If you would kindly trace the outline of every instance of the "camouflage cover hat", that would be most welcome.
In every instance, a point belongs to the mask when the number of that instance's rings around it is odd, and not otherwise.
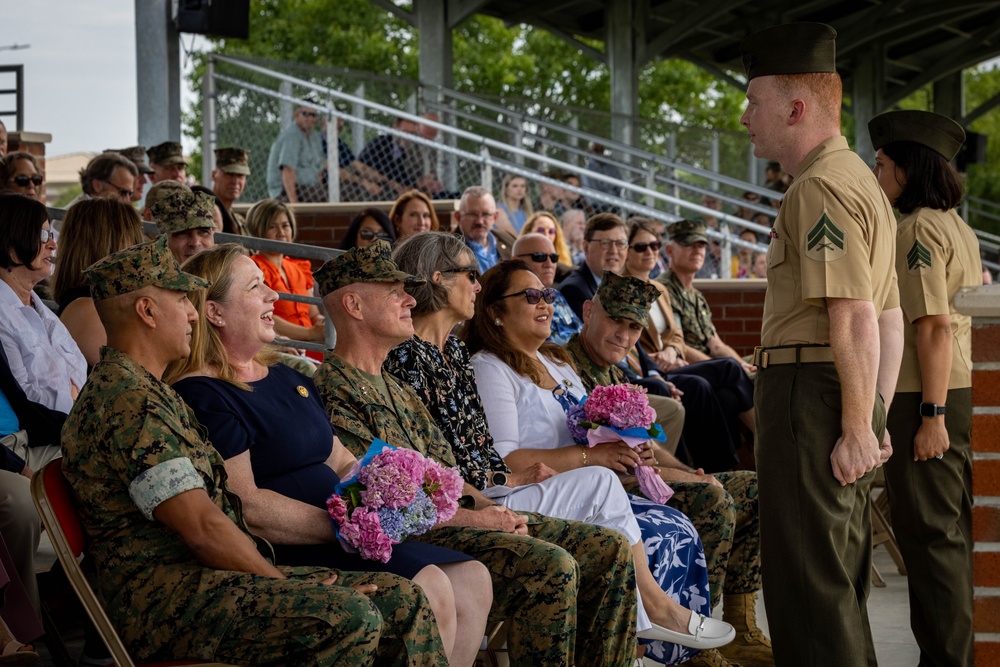
[[[156,286],[164,289],[185,292],[207,288],[212,282],[200,277],[181,271],[180,266],[167,246],[165,235],[156,240],[136,245],[111,254],[83,270],[91,284],[91,296],[96,301],[133,292],[147,286]]]
[[[140,173],[148,174],[153,173],[153,169],[149,165],[147,158],[146,148],[142,146],[134,146],[129,148],[117,149],[108,149],[104,152],[111,152],[119,154],[130,160],[136,167]]]
[[[652,285],[638,278],[619,275],[609,271],[604,271],[596,296],[604,310],[613,318],[622,318],[636,322],[644,327],[648,326],[648,317],[651,304],[659,296],[659,290]]]
[[[151,209],[157,202],[166,197],[179,191],[188,192],[193,192],[187,185],[174,180],[161,180],[151,186],[147,192],[145,198],[145,207]]]
[[[966,140],[966,132],[956,121],[942,115],[925,111],[905,110],[884,113],[872,119],[868,125],[873,147],[877,150],[888,144],[901,141],[915,142],[933,150],[949,161],[953,160]]]
[[[708,243],[706,224],[704,222],[684,219],[673,223],[667,227],[666,231],[670,240],[683,245],[688,245],[700,241]]]
[[[181,144],[177,142],[168,141],[152,147],[147,152],[150,162],[157,165],[164,166],[181,163],[186,164],[190,161],[183,156]]]
[[[211,194],[186,191],[179,191],[160,198],[151,208],[151,214],[157,225],[160,232],[165,234],[200,228],[215,228],[214,216],[215,198]]]
[[[324,296],[343,287],[357,283],[393,283],[400,282],[416,285],[426,283],[425,279],[400,271],[391,258],[391,245],[383,240],[378,240],[364,248],[354,247],[343,254],[328,261],[313,274],[321,295]]]
[[[216,167],[223,172],[234,174],[250,175],[250,170],[248,164],[249,154],[247,150],[240,148],[220,148],[214,150]]]
[[[739,46],[748,81],[759,76],[812,73],[836,73],[836,32],[831,26],[820,23],[801,22],[770,27],[752,34],[745,38]]]

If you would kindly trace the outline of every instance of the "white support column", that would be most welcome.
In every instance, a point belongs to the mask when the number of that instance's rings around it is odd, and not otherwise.
[[[147,147],[170,140],[179,142],[181,138],[179,34],[174,26],[171,0],[135,0],[135,19],[137,82],[138,142]]]
[[[448,16],[448,0],[419,0],[413,3],[418,32],[419,52],[418,56],[419,80],[424,92],[424,98],[439,106],[444,103],[440,88],[452,88],[453,61],[452,32]],[[457,164],[453,154],[448,153],[441,157],[438,176],[448,190],[458,190],[457,173]],[[457,121],[453,114],[444,112],[441,119],[442,124],[454,127]],[[455,137],[451,134],[446,134],[441,138],[444,144],[451,147],[456,147]]]
[[[638,110],[638,87],[637,36],[634,0],[612,0],[606,10],[607,37],[606,42],[606,50],[611,80],[612,140],[628,145],[634,145],[634,119]]]
[[[215,166],[214,151],[218,144],[215,72],[215,59],[209,54],[206,64],[206,69],[202,84],[203,104],[202,129],[202,181],[208,183]]]

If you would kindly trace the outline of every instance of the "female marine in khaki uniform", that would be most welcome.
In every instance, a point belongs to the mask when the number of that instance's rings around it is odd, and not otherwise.
[[[964,142],[965,133],[957,123],[943,116],[923,111],[896,111],[875,117],[868,126],[876,154],[875,174],[888,199],[902,215],[897,226],[896,265],[901,305],[905,318],[903,359],[896,394],[887,419],[895,453],[885,466],[893,525],[908,572],[912,630],[921,650],[920,666],[973,666],[971,546],[971,459],[970,444],[971,398],[970,318],[957,313],[951,302],[959,288],[982,284],[978,239],[955,211],[963,192],[959,176],[950,163]]]

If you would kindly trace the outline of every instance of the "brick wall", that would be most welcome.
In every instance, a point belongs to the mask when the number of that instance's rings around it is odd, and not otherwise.
[[[956,306],[963,312],[973,316],[972,342],[973,372],[973,410],[972,433],[973,467],[973,540],[975,663],[977,667],[1000,667],[1000,286],[988,286],[960,294],[956,298]]]
[[[744,356],[752,353],[754,346],[759,346],[766,280],[695,280],[694,285],[702,291],[712,311],[713,321],[722,340]]]

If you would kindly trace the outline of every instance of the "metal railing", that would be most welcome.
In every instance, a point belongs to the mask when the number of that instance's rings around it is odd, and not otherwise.
[[[24,65],[0,65],[0,81],[4,82],[0,92],[0,98],[6,100],[13,96],[13,109],[9,109],[6,103],[0,109],[0,118],[15,117],[15,127],[8,127],[8,131],[23,131],[24,109]],[[13,75],[13,87],[7,87],[11,75]]]

